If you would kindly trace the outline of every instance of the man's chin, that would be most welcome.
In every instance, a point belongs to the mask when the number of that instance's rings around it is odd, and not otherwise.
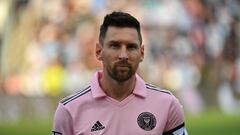
[[[115,79],[116,81],[120,82],[124,82],[129,80],[129,78],[119,78],[119,77]]]
[[[123,72],[125,73],[122,72],[120,73],[118,73],[115,78],[115,80],[119,81],[120,82],[124,82],[130,79],[131,77],[128,72]]]
[[[130,79],[133,75],[133,74],[130,69],[131,68],[127,68],[125,67],[123,68],[115,68],[114,72],[111,73],[113,74],[110,74],[114,80],[121,82],[124,82]]]

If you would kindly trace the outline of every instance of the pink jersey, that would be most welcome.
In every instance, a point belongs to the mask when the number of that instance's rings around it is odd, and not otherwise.
[[[152,85],[146,83],[136,74],[136,85],[132,94],[120,102],[106,95],[99,85],[99,76],[103,73],[97,72],[94,76],[89,86],[75,94],[63,99],[59,104],[55,114],[53,130],[51,135],[188,135],[184,127],[184,119],[182,107],[179,102],[170,92],[162,90]]]

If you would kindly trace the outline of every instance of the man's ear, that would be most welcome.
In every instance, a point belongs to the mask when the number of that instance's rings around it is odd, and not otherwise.
[[[141,56],[140,61],[142,62],[144,58],[144,45],[142,44],[140,50],[141,52]]]
[[[96,43],[96,58],[101,61],[102,59],[102,45],[100,43]]]

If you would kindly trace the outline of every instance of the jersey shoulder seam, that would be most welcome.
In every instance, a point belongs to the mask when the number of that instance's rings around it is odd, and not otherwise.
[[[169,91],[167,90],[162,90],[161,88],[157,87],[154,85],[147,83],[145,84],[147,89],[150,90],[156,91],[164,93],[171,95],[173,94]]]
[[[82,96],[91,91],[91,86],[89,85],[90,86],[83,88],[85,89],[82,89],[77,92],[62,99],[60,102],[61,103],[64,105],[65,105],[74,100],[77,99]]]

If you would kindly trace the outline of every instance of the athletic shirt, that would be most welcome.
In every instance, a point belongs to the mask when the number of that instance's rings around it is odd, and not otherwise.
[[[184,126],[184,119],[183,108],[177,99],[169,91],[163,90],[152,85],[145,83],[140,76],[136,74],[136,84],[132,94],[130,95],[122,101],[118,101],[106,95],[99,84],[99,78],[102,74],[102,71],[96,72],[91,81],[89,86],[78,92],[61,100],[55,112],[52,135],[188,135]]]

